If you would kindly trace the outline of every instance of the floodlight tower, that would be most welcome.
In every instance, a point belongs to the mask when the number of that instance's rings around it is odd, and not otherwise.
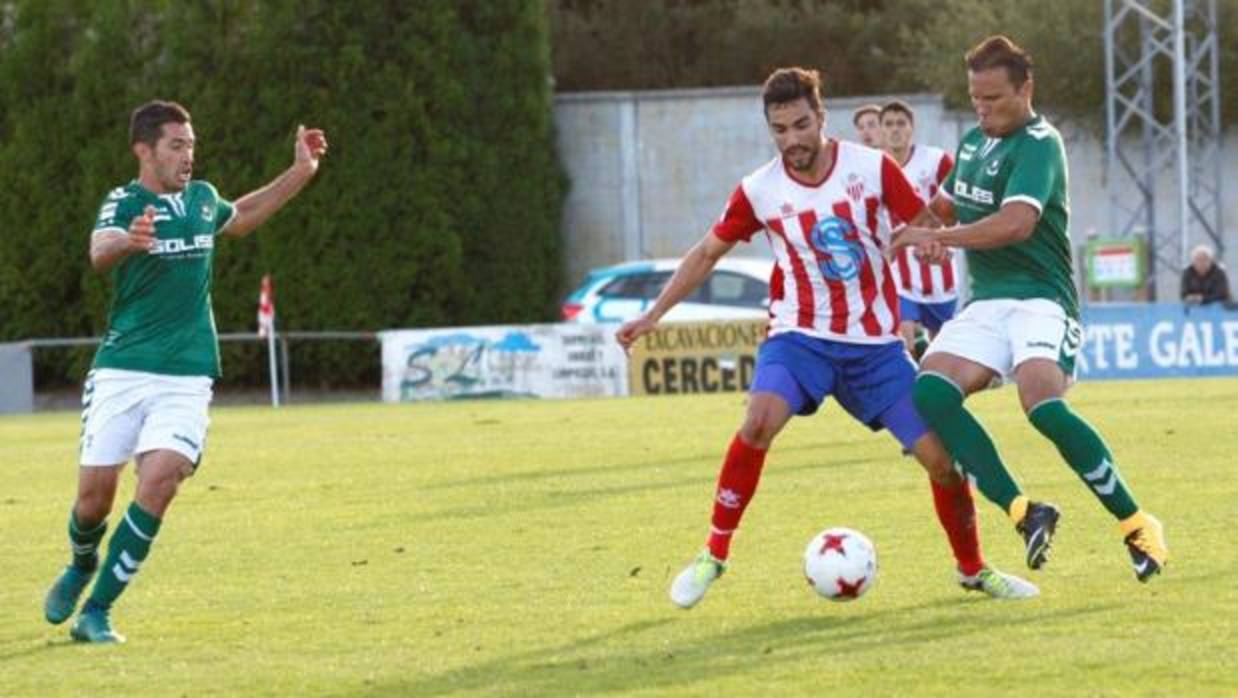
[[[1107,172],[1110,207],[1110,234],[1120,238],[1146,234],[1148,262],[1147,290],[1149,299],[1157,300],[1157,272],[1177,273],[1186,263],[1190,241],[1209,242],[1221,253],[1223,244],[1221,221],[1221,143],[1216,0],[1105,0],[1105,60],[1106,64]],[[1168,77],[1172,80],[1172,99],[1155,93],[1156,81]]]

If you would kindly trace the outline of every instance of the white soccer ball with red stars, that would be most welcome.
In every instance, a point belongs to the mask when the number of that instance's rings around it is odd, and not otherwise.
[[[827,529],[816,535],[808,544],[804,554],[804,574],[816,592],[827,599],[834,601],[850,601],[859,598],[870,588],[875,580],[878,567],[875,547],[865,535],[852,529],[841,527]]]

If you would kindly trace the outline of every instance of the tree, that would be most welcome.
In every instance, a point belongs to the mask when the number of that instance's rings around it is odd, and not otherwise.
[[[934,11],[930,4],[855,0],[672,0],[665,2],[632,2],[624,0],[552,0],[548,5],[557,89],[569,90],[686,88],[760,83],[773,68],[790,64],[819,68],[825,75],[828,94],[858,94],[883,81],[887,91],[900,91],[913,82],[893,83],[889,81],[898,47],[888,40],[902,28],[919,26]]]
[[[1036,73],[1037,102],[1097,133],[1103,127],[1105,88],[1103,49],[1104,3],[1100,0],[1046,0],[1032,4],[1008,0],[668,0],[664,2],[620,0],[548,0],[547,12],[552,24],[553,60],[557,89],[565,91],[682,88],[760,83],[773,68],[784,65],[806,65],[823,69],[828,96],[926,92],[943,93],[953,108],[968,108],[962,55],[985,36],[1003,32],[1028,49],[1039,67]],[[1238,42],[1223,40],[1238,33],[1238,0],[1218,0],[1221,76],[1238,74]],[[1227,88],[1223,77],[1222,116],[1226,123],[1238,114],[1238,90]],[[1169,76],[1165,74],[1163,93],[1170,94]]]
[[[1035,76],[1035,102],[1051,109],[1056,115],[1068,117],[1096,128],[1103,126],[1105,83],[1102,36],[1104,3],[1066,0],[1045,0],[1029,12],[1029,4],[1010,0],[934,0],[939,12],[932,14],[925,25],[915,30],[904,28],[899,38],[904,50],[897,63],[899,75],[924,89],[944,93],[948,105],[961,109],[969,108],[964,54],[986,36],[996,33],[1006,33],[1033,57]]]
[[[126,146],[127,115],[135,105],[156,97],[179,101],[191,111],[197,136],[195,176],[215,182],[226,197],[238,197],[268,181],[291,163],[293,131],[300,122],[327,129],[331,150],[319,175],[297,200],[251,237],[217,246],[213,305],[220,331],[252,331],[258,281],[265,271],[275,275],[281,328],[362,330],[551,320],[561,284],[559,217],[565,182],[554,151],[546,20],[541,3],[530,0],[467,0],[416,4],[398,0],[343,4],[326,0],[217,0],[212,2],[20,0],[11,6],[11,20],[0,10],[0,172],[0,228],[21,233],[0,236],[0,339],[93,334],[102,332],[108,283],[87,268],[85,235],[106,191],[134,177],[135,163]],[[375,379],[377,361],[356,359],[355,346],[298,347],[298,381],[336,384]],[[257,349],[225,345],[224,363],[231,380],[260,381],[264,369]],[[40,379],[77,380],[82,365],[40,364]]]

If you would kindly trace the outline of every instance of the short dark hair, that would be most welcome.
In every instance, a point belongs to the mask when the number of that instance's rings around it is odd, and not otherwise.
[[[796,67],[788,67],[775,70],[767,79],[763,86],[763,104],[766,115],[771,104],[786,104],[801,98],[806,99],[811,109],[818,113],[822,113],[821,80],[819,71]]]
[[[130,146],[141,142],[154,148],[162,134],[162,125],[169,123],[185,124],[190,122],[190,114],[184,107],[175,102],[160,100],[153,100],[136,108],[131,114],[129,130]]]
[[[1006,70],[1007,76],[1017,89],[1021,87],[1032,74],[1033,63],[1030,55],[1005,35],[995,35],[986,38],[965,54],[966,65],[970,71],[975,72],[1001,67]]]
[[[881,111],[881,107],[874,103],[868,103],[857,108],[853,111],[852,118],[853,125],[858,126],[860,118],[866,114],[871,113],[879,117],[880,119]]]
[[[879,117],[883,119],[886,114],[896,112],[902,113],[907,116],[908,120],[913,124],[915,123],[914,111],[906,102],[900,99],[895,99],[887,102],[881,107]]]

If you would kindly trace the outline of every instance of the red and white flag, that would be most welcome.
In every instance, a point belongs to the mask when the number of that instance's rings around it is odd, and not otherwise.
[[[258,326],[258,335],[262,337],[273,336],[275,331],[275,310],[272,284],[270,274],[262,276],[257,316]]]

